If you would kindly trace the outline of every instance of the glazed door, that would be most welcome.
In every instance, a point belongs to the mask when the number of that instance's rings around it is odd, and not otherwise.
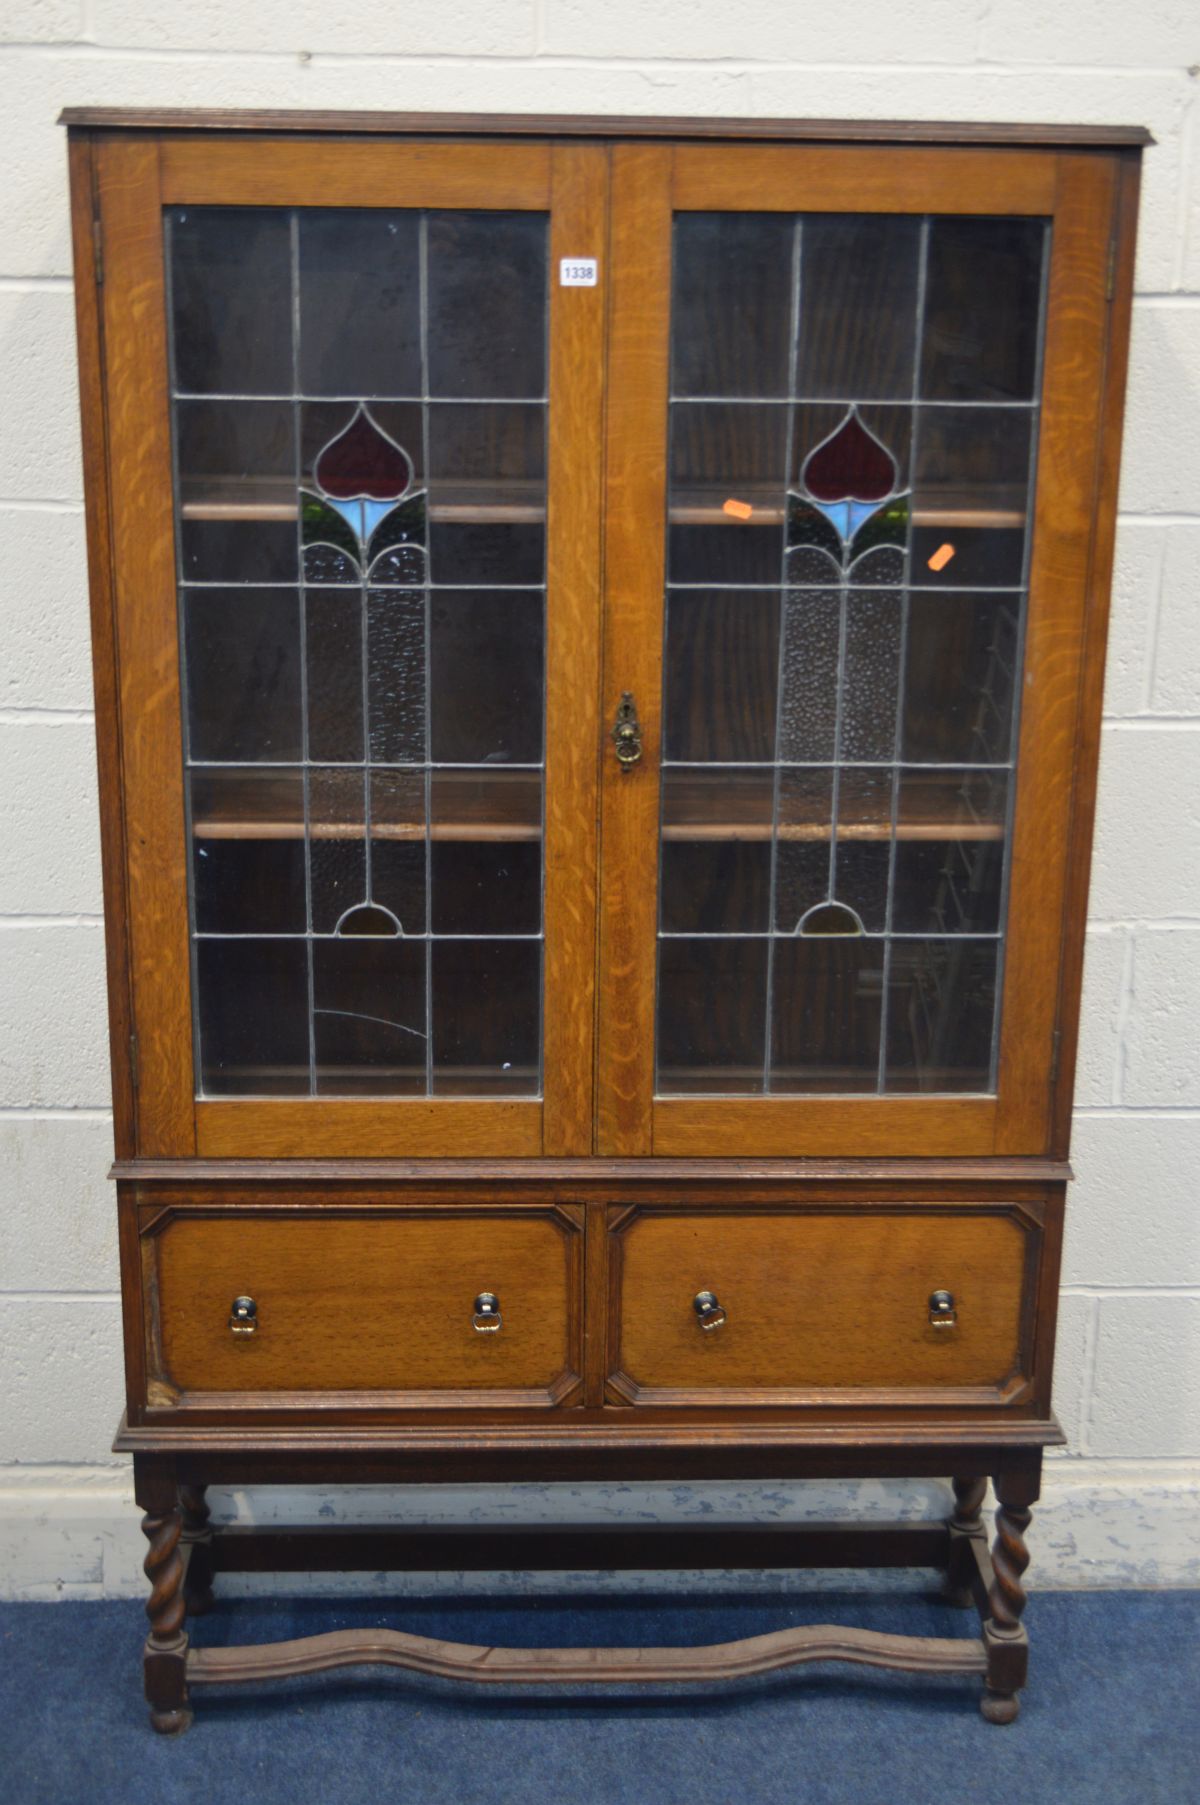
[[[119,639],[140,1153],[225,1156],[586,1153],[591,1143],[603,283],[562,266],[602,256],[606,200],[604,151],[539,145],[204,140],[181,137],[103,145],[99,162],[114,571]]]
[[[1105,269],[1113,194],[1112,164],[1073,153],[688,146],[621,148],[614,165],[604,710],[636,717],[641,757],[608,757],[603,784],[600,1149],[668,1154],[979,1154],[1043,1151],[1048,1134],[1076,715],[1106,322]]]

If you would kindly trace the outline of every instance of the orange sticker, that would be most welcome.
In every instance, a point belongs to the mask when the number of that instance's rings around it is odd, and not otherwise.
[[[951,560],[955,554],[955,547],[948,542],[942,544],[927,561],[929,569],[939,573]]]
[[[753,510],[750,504],[732,498],[726,500],[723,504],[723,512],[739,520],[747,520],[752,517]]]

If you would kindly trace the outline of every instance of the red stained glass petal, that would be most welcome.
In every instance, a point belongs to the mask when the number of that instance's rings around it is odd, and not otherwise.
[[[896,476],[895,460],[882,443],[864,427],[856,412],[851,412],[837,431],[810,454],[803,467],[803,480],[810,495],[823,502],[834,502],[852,499],[865,502],[882,500],[893,492]]]
[[[380,430],[364,409],[359,408],[349,425],[323,449],[317,461],[315,472],[319,487],[326,496],[339,500],[363,499],[381,501],[399,499],[408,488],[412,475],[412,466],[406,452]]]

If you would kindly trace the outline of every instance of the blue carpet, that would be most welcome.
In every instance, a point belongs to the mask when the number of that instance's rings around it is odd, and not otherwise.
[[[1033,1644],[1031,1683],[1015,1726],[985,1725],[976,1708],[979,1681],[879,1674],[826,1666],[704,1691],[498,1695],[379,1669],[198,1696],[193,1728],[176,1740],[149,1731],[140,1694],[141,1607],[127,1602],[0,1606],[0,1797],[14,1805],[278,1805],[527,1805],[901,1805],[1149,1805],[1200,1798],[1200,1594],[1184,1592],[1036,1594],[1028,1614]],[[535,1645],[652,1644],[724,1640],[802,1621],[840,1621],[902,1632],[966,1635],[975,1619],[915,1596],[854,1595],[783,1599],[655,1597],[403,1600],[386,1613],[366,1600],[264,1600],[227,1603],[192,1626],[198,1643],[267,1640],[381,1622],[450,1639]]]

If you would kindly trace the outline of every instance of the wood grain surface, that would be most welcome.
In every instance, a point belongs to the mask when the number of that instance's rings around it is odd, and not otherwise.
[[[712,1683],[764,1674],[808,1662],[829,1660],[910,1672],[967,1675],[987,1672],[987,1656],[977,1639],[909,1637],[831,1625],[815,1625],[781,1630],[732,1642],[695,1647],[559,1648],[529,1649],[463,1644],[387,1629],[333,1631],[293,1641],[239,1648],[189,1648],[186,1679],[194,1686],[288,1678],[328,1670],[367,1665],[385,1665],[480,1684],[579,1684]]]
[[[290,1098],[277,1100],[211,1099],[195,1103],[196,1147],[201,1157],[277,1159],[353,1157],[367,1147],[379,1156],[414,1157],[442,1154],[451,1146],[460,1154],[500,1158],[537,1156],[542,1148],[542,1101],[438,1098],[403,1098],[379,1100]]]
[[[666,1393],[734,1392],[740,1402],[775,1391],[1004,1387],[1019,1367],[1027,1230],[1010,1216],[922,1211],[915,1203],[910,1214],[756,1214],[748,1210],[695,1214],[633,1210],[615,1229],[620,1256],[612,1265],[613,1370],[625,1374],[647,1402]],[[939,1288],[953,1292],[958,1326],[949,1330],[930,1327],[928,1299]],[[692,1305],[696,1293],[713,1291],[728,1314],[724,1325],[703,1331]]]
[[[213,1219],[175,1216],[153,1238],[163,1380],[181,1392],[339,1391],[493,1393],[549,1394],[580,1367],[579,1334],[582,1235],[557,1212],[410,1213],[272,1219],[246,1213]],[[488,1290],[500,1297],[502,1328],[480,1333],[472,1324],[475,1297]],[[258,1310],[256,1333],[236,1336],[228,1326],[232,1300],[240,1294],[253,1296]]]
[[[648,1153],[652,1140],[660,741],[665,550],[670,242],[669,180],[672,152],[664,146],[617,146],[612,157],[611,291],[606,466],[603,722],[610,729],[623,694],[632,694],[643,734],[641,760],[627,770],[619,765],[610,742],[604,748],[602,785],[597,1114],[597,1152],[610,1155]]]
[[[90,604],[93,681],[100,813],[114,1141],[118,1157],[132,1156],[136,1148],[132,1046],[132,1008],[126,863],[124,794],[121,781],[119,663],[114,610],[109,476],[101,335],[101,312],[96,260],[98,203],[93,145],[81,136],[70,141],[71,213]]]
[[[1139,203],[1140,155],[1128,150],[1118,161],[1110,257],[1111,279],[1095,505],[1095,513],[1081,677],[1071,825],[1067,851],[1067,882],[1064,903],[1064,944],[1057,1018],[1061,1037],[1050,1146],[1064,1157],[1069,1151],[1100,742],[1106,648],[1115,541],[1123,407],[1128,367]]]
[[[179,1156],[194,1152],[192,1042],[171,453],[159,155],[153,139],[109,140],[99,147],[97,180],[104,249],[103,319],[114,598],[120,678],[120,719],[132,982],[138,1070],[137,1145],[140,1153]]]
[[[603,148],[573,144],[553,151],[550,263],[550,367],[547,577],[545,868],[545,971],[543,988],[544,1102],[542,1151],[548,1154],[587,1154],[593,1145],[598,772],[600,754],[601,558],[605,332],[607,305],[608,164]],[[555,279],[561,259],[596,256],[600,277],[595,287],[565,287]]]
[[[1065,152],[1059,159],[1045,335],[1041,421],[1038,437],[1035,521],[1031,550],[999,1057],[996,1152],[1050,1152],[1054,1045],[1066,924],[1067,868],[1085,630],[1093,601],[1092,543],[1101,437],[1104,364],[1110,309],[1106,293],[1115,193],[1116,161]]]
[[[537,209],[549,207],[551,195],[551,157],[547,146],[528,144],[420,144],[364,140],[313,144],[297,138],[245,140],[205,136],[162,140],[163,199],[166,204],[280,206],[351,206]]]
[[[722,145],[681,146],[675,151],[672,204],[680,210],[744,211],[752,194],[754,209],[762,211],[1013,214],[1046,213],[1053,206],[1056,172],[1054,155],[1033,150],[998,151],[981,148],[898,148],[881,157],[874,147],[852,145],[792,147]]]

